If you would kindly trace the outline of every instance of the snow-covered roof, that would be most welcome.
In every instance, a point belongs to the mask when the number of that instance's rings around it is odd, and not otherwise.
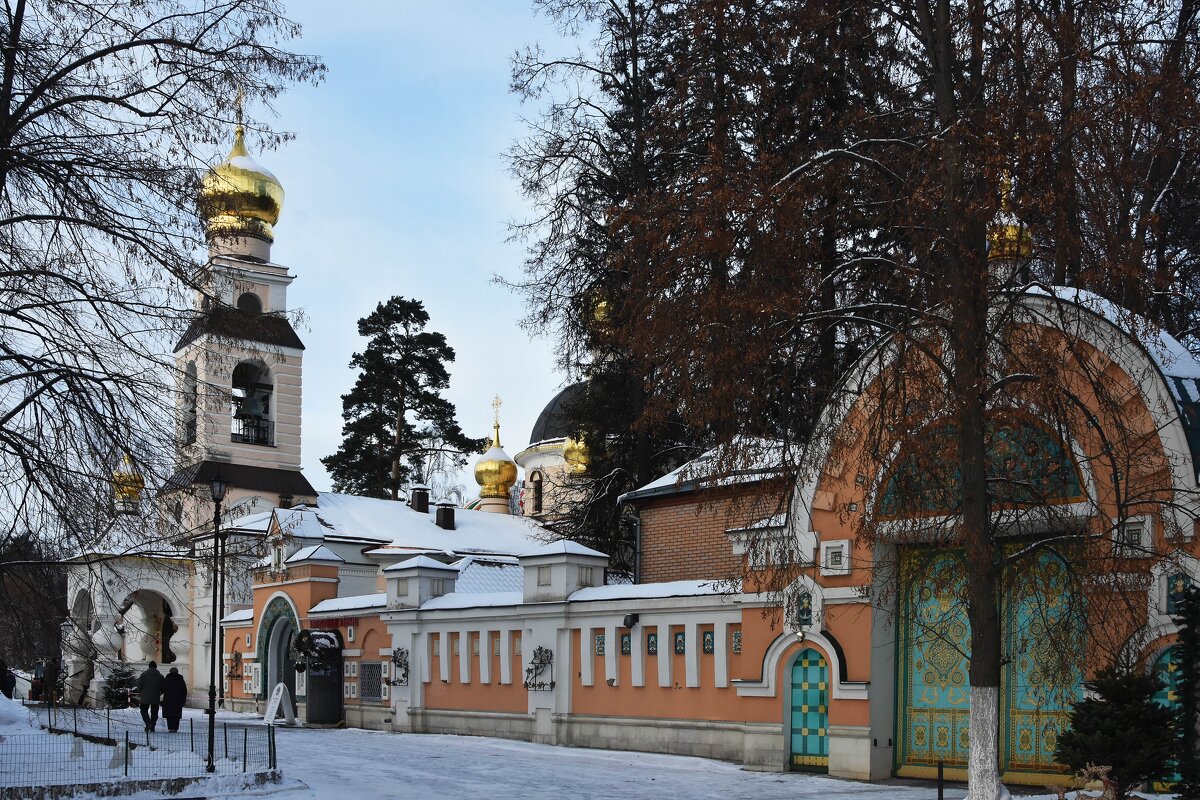
[[[245,622],[251,622],[253,619],[253,608],[234,611],[221,618],[221,624],[227,624]]]
[[[268,510],[247,515],[233,520],[227,523],[228,529],[236,529],[240,531],[252,531],[265,533],[269,528],[272,517],[272,511]]]
[[[735,444],[717,447],[688,462],[642,487],[617,497],[620,503],[692,491],[702,488],[752,483],[778,476],[787,460],[787,446],[778,440],[750,437],[740,437]]]
[[[455,582],[455,593],[485,593],[520,592],[523,588],[523,571],[516,558],[504,557],[470,556],[457,562],[453,565],[459,569],[459,575]]]
[[[433,598],[421,606],[421,610],[473,608],[512,606],[520,605],[523,601],[523,595],[522,591],[498,592],[456,592]]]
[[[737,587],[726,582],[687,580],[657,583],[609,585],[579,589],[568,597],[571,602],[612,600],[661,598],[714,595],[724,594],[730,591],[737,591]]]
[[[455,530],[446,530],[436,525],[433,513],[418,512],[403,502],[335,493],[318,493],[317,504],[275,510],[276,517],[282,530],[292,535],[314,540],[343,538],[356,541],[377,542],[382,546],[368,554],[376,556],[394,556],[398,559],[410,553],[429,552],[435,553],[512,555],[526,550],[541,539],[542,528],[525,517],[459,509],[455,511]]]
[[[787,523],[787,512],[782,512],[750,522],[749,524],[736,528],[731,528],[726,530],[727,533],[732,533],[755,530],[759,530],[784,527]]]
[[[563,539],[546,544],[520,554],[518,558],[529,558],[559,555],[571,555],[604,558],[609,558],[606,554],[597,551],[570,540]]]
[[[322,540],[325,536],[339,531],[335,525],[324,520],[318,509],[314,509],[304,506],[275,509],[274,513],[280,531],[290,536],[308,539]]]
[[[452,571],[458,571],[459,568],[433,559],[423,555],[419,555],[396,563],[384,568],[384,572],[412,569],[417,568],[434,569]]]
[[[386,593],[375,593],[371,594],[334,598],[321,601],[310,609],[309,614],[318,614],[332,612],[341,612],[353,610],[362,610],[378,608],[383,608],[386,604]]]
[[[324,561],[344,563],[344,559],[325,546],[323,545],[315,545],[303,548],[286,559],[285,563],[291,564],[303,561]]]

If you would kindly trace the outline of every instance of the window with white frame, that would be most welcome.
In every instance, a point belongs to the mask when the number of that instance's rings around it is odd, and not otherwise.
[[[1119,558],[1147,558],[1151,553],[1151,535],[1152,531],[1151,520],[1149,516],[1128,517],[1123,523],[1118,523],[1113,529],[1113,556]]]
[[[356,630],[354,625],[348,625],[346,631],[347,629],[347,641],[351,642],[355,641],[355,634]]]
[[[848,575],[850,571],[849,542],[845,540],[821,542],[821,562],[820,570],[822,575],[829,576]]]
[[[551,567],[547,565],[537,566],[537,584],[539,587],[551,585]]]
[[[441,578],[431,579],[431,594],[435,597],[441,596],[445,594],[445,580]]]
[[[590,566],[578,566],[578,584],[582,587],[591,587],[595,585],[594,578],[594,568]]]

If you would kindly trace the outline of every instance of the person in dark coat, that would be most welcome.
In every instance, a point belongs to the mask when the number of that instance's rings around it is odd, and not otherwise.
[[[145,730],[153,733],[158,719],[160,699],[163,691],[163,675],[158,671],[156,661],[150,661],[147,669],[139,676],[137,684],[140,698],[139,702],[141,715],[145,724]]]
[[[4,660],[0,660],[0,692],[9,699],[13,699],[16,681],[14,673],[8,667]]]
[[[53,706],[57,705],[58,697],[57,693],[60,668],[59,658],[55,657],[48,660],[45,666],[45,679],[44,688],[46,693],[45,698],[49,705]]]
[[[174,732],[178,731],[183,709],[187,696],[187,688],[185,680],[176,667],[171,667],[168,674],[163,678],[162,689],[162,716],[166,719],[168,732]]]

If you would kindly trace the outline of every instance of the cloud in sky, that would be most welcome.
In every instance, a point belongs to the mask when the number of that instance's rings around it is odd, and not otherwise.
[[[509,58],[519,48],[540,42],[550,51],[573,50],[543,16],[533,15],[528,0],[455,0],[328,3],[324,0],[290,0],[288,15],[304,25],[304,35],[294,49],[322,56],[330,71],[322,86],[295,88],[277,103],[277,127],[297,133],[297,139],[278,151],[259,154],[259,160],[279,177],[287,193],[271,257],[295,274],[288,304],[306,315],[303,412],[303,460],[306,477],[322,491],[331,485],[318,458],[333,452],[340,442],[340,397],[354,383],[348,360],[365,342],[357,337],[355,322],[393,294],[423,300],[431,318],[430,329],[443,332],[457,352],[448,393],[469,436],[490,433],[492,396],[502,396],[502,439],[510,456],[524,447],[537,414],[566,379],[554,369],[553,341],[531,338],[519,326],[524,300],[491,281],[494,275],[519,276],[524,248],[506,241],[508,220],[524,217],[528,209],[500,154],[525,131],[519,117],[536,113],[509,93]],[[477,487],[467,477],[469,494]]]

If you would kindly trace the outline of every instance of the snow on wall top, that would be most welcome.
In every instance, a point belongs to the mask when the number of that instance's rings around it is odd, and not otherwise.
[[[220,620],[222,624],[245,622],[251,622],[253,619],[253,608],[230,612]]]
[[[321,492],[315,506],[302,505],[289,509],[276,509],[275,514],[281,529],[291,535],[320,541],[327,536],[339,536],[378,542],[388,547],[412,551],[511,555],[528,549],[531,545],[540,541],[541,528],[527,518],[461,509],[455,512],[455,530],[446,530],[435,525],[433,514],[421,514],[402,502],[343,494]]]
[[[571,594],[569,598],[570,602],[634,599],[646,599],[695,596],[716,595],[739,590],[736,586],[709,580],[705,581],[686,580],[682,581],[640,584],[622,584],[583,588]]]
[[[558,555],[571,555],[603,558],[608,559],[607,555],[570,540],[563,539],[520,553],[519,558],[529,558]]]
[[[456,592],[439,596],[431,599],[421,606],[421,610],[453,609],[491,607],[512,606],[520,605],[523,601],[523,595],[522,591],[461,593]]]
[[[375,593],[373,594],[334,598],[321,601],[309,610],[310,614],[379,608],[383,608],[386,604],[386,593]]]
[[[458,567],[444,563],[423,555],[419,555],[414,557],[408,558],[384,568],[384,572],[421,568],[451,571],[458,571]]]

